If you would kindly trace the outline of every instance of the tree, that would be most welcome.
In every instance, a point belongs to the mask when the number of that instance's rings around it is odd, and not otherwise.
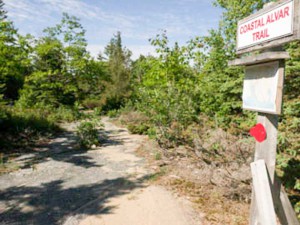
[[[2,21],[6,19],[7,17],[6,13],[7,15],[7,13],[4,9],[4,5],[3,0],[0,0],[0,21]]]
[[[264,4],[272,0],[215,0],[214,5],[223,9],[222,19],[219,23],[219,30],[221,34],[224,39],[224,47],[226,51],[226,55],[230,58],[234,58],[235,56],[236,37],[236,33],[237,25],[238,21],[248,16],[254,12],[262,8]]]
[[[215,0],[214,5],[223,8],[223,13],[222,18],[217,29],[210,30],[208,36],[195,39],[203,48],[199,58],[202,61],[196,63],[201,65],[200,71],[201,83],[199,88],[201,89],[200,102],[201,111],[210,116],[215,118],[222,125],[227,125],[237,119],[237,116],[242,114],[241,102],[243,74],[244,74],[242,67],[228,67],[227,62],[236,57],[235,48],[236,50],[236,36],[237,22],[242,19],[248,16],[253,12],[260,9],[266,1],[262,0]]]
[[[87,91],[86,88],[88,84],[92,84],[95,77],[91,74],[91,71],[95,72],[93,64],[90,60],[90,56],[86,49],[87,44],[84,37],[85,31],[77,18],[64,13],[61,22],[55,26],[44,29],[45,36],[39,39],[36,44],[34,58],[35,71],[26,79],[24,88],[20,102],[24,105],[32,106],[42,104],[57,107],[60,105],[65,105],[72,106],[75,102],[83,99]],[[39,101],[35,102],[37,98]]]
[[[68,97],[68,88],[67,81],[68,79],[65,75],[64,68],[65,66],[63,45],[59,40],[48,37],[43,37],[38,40],[35,47],[34,52],[33,62],[35,66],[34,72],[27,77],[26,76],[24,88],[21,91],[21,96],[18,103],[25,107],[30,107],[53,106],[57,107],[61,104],[66,104],[70,103],[66,101],[66,94]]]
[[[118,108],[122,105],[124,105],[125,101],[130,95],[130,82],[129,84],[130,78],[131,52],[122,45],[121,33],[117,32],[106,47],[104,52],[108,59],[107,61],[108,69],[110,80],[106,88],[105,97],[107,101],[107,108]]]
[[[0,3],[0,69],[0,93],[6,101],[12,101],[18,99],[18,91],[22,88],[25,76],[30,72],[31,68],[29,60],[29,56],[31,49],[28,43],[31,37],[27,36],[24,37],[18,34],[12,22],[7,19],[6,11],[3,9],[4,5],[2,1]]]
[[[47,35],[49,37],[55,38],[59,40],[63,43],[66,56],[66,68],[68,72],[73,74],[73,76],[79,76],[83,71],[87,61],[90,56],[86,49],[87,43],[85,37],[85,31],[81,24],[79,19],[77,17],[68,15],[67,13],[63,13],[63,17],[62,18],[61,23],[53,27],[47,28],[44,31]]]
[[[85,100],[89,100],[98,101],[97,105],[100,105],[101,100],[101,96],[103,95],[105,90],[105,86],[108,82],[109,78],[108,79],[107,67],[106,63],[102,61],[98,61],[93,59],[90,59],[87,63],[85,71],[80,77],[80,82],[78,82],[78,87],[80,91],[80,94],[79,99],[83,101]]]
[[[138,109],[146,114],[151,120],[157,129],[157,133],[159,136],[159,141],[163,144],[171,145],[180,143],[182,139],[182,131],[188,127],[189,125],[197,120],[198,106],[199,89],[197,88],[199,80],[197,75],[193,70],[189,64],[190,60],[189,51],[186,47],[181,47],[176,43],[171,48],[169,41],[165,32],[161,34],[159,34],[150,43],[155,46],[159,57],[141,57],[138,61],[134,63],[135,67],[133,69],[136,79],[135,91],[133,96]]]

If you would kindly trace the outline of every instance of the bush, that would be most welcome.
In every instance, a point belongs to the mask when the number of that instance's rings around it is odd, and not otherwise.
[[[94,114],[93,112],[94,116],[101,116],[102,114],[102,108],[101,107],[98,107],[94,108]]]
[[[0,152],[9,153],[29,150],[33,146],[34,146],[38,139],[42,137],[48,137],[61,129],[52,121],[48,117],[50,112],[46,110],[30,109],[25,109],[13,107],[4,107],[0,107]]]
[[[91,109],[100,108],[103,106],[103,102],[101,100],[95,99],[85,99],[82,103],[83,107],[87,109]]]
[[[82,113],[81,114],[77,108],[66,107],[62,106],[56,109],[53,109],[51,113],[48,117],[49,120],[55,122],[64,122],[62,121],[71,122],[81,118],[83,116]]]
[[[142,113],[137,111],[133,111],[133,109],[130,110],[129,108],[125,108],[121,110],[121,114],[119,118],[120,123],[123,125],[125,125],[132,134],[148,135],[151,128],[151,124],[149,118]],[[151,132],[153,133],[153,129]]]
[[[48,119],[50,112],[42,110],[27,109],[17,108],[5,108],[1,108],[0,130],[4,132],[9,132],[14,134],[22,132],[25,130],[31,130],[35,133],[43,133],[57,131],[59,128],[53,121]]]
[[[142,135],[143,134],[148,134],[148,131],[150,127],[148,126],[150,125],[144,124],[127,124],[129,125],[127,127],[129,131],[133,134],[138,134]]]
[[[94,122],[89,122],[83,121],[85,122],[81,122],[80,124],[77,128],[77,134],[79,139],[79,143],[81,147],[88,149],[89,149],[94,145],[99,145],[98,132],[96,128],[96,123]]]
[[[107,116],[110,118],[114,118],[118,116],[119,112],[118,110],[114,109],[111,110],[107,112]]]

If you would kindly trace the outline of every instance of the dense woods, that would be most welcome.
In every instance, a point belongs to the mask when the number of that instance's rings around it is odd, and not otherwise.
[[[134,121],[127,126],[134,133],[146,134],[156,139],[163,148],[167,149],[180,145],[188,145],[194,148],[193,137],[193,130],[202,128],[209,129],[220,128],[233,135],[243,137],[247,136],[250,128],[256,122],[256,114],[242,110],[241,94],[244,71],[242,67],[228,67],[227,62],[235,57],[235,36],[237,21],[260,9],[267,0],[245,0],[239,1],[215,0],[215,6],[223,8],[223,15],[218,28],[209,31],[209,35],[191,39],[183,46],[169,42],[167,31],[159,34],[150,40],[150,44],[156,47],[157,56],[141,56],[136,61],[131,60],[131,51],[122,45],[121,33],[117,32],[105,48],[105,52],[94,59],[86,49],[85,31],[78,18],[63,13],[61,23],[45,29],[42,37],[36,38],[29,34],[25,36],[20,35],[4,9],[4,2],[0,0],[0,145],[1,157],[10,152],[17,152],[33,144],[38,138],[50,135],[59,130],[57,123],[63,121],[71,121],[83,117],[82,109],[93,109],[96,115],[107,114],[111,116],[121,113],[137,112]],[[284,107],[280,122],[278,161],[277,169],[291,195],[291,199],[296,211],[300,214],[300,42],[294,42],[284,46],[292,58],[285,63],[287,68],[285,82]]]

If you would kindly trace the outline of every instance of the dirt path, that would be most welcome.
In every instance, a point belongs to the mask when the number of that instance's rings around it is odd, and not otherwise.
[[[38,153],[24,155],[16,160],[21,169],[17,171],[0,177],[0,218],[1,224],[63,224],[67,225],[74,224],[86,225],[90,224],[111,225],[199,225],[200,223],[195,217],[188,202],[176,198],[162,187],[149,185],[147,181],[152,172],[145,167],[145,161],[134,154],[137,149],[147,140],[144,136],[132,135],[125,129],[117,127],[110,123],[106,117],[103,121],[106,130],[100,134],[106,136],[104,144],[99,148],[88,151],[83,151],[74,149],[76,139],[74,133],[75,124],[69,124],[65,133],[54,139],[47,146],[40,146]]]

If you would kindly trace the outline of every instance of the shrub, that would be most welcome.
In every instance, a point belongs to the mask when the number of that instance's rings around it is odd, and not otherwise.
[[[46,110],[22,109],[24,108],[9,108],[1,108],[2,114],[0,121],[1,127],[0,125],[0,130],[4,132],[8,132],[16,134],[24,131],[25,130],[31,130],[35,133],[42,133],[53,132],[59,130],[58,126],[51,120],[48,119],[50,113]]]
[[[119,118],[119,122],[120,120],[121,124],[126,125],[129,131],[133,134],[149,134],[149,130],[151,129],[151,125],[149,118],[142,113],[137,111],[130,111],[129,108],[125,108],[121,110],[121,114]]]
[[[98,132],[96,128],[96,123],[94,122],[89,122],[83,121],[85,122],[81,122],[80,124],[77,128],[77,134],[79,139],[79,143],[81,147],[88,149],[89,149],[94,145],[99,145]]]
[[[100,107],[104,106],[102,105],[104,104],[100,101],[102,100],[94,99],[88,99],[90,98],[86,99],[82,102],[83,107],[87,109],[94,109]]]
[[[143,134],[147,134],[149,129],[150,128],[148,124],[127,124],[129,125],[127,127],[129,131],[133,134],[138,134],[142,135]]]
[[[25,109],[14,107],[4,107],[0,107],[0,152],[6,153],[10,153],[29,150],[41,137],[48,137],[61,129],[52,121],[48,119],[48,117],[50,112],[46,110],[29,109]]]
[[[94,114],[93,112],[94,116],[101,116],[102,114],[102,108],[101,107],[98,107],[94,108]]]
[[[51,114],[48,117],[49,120],[55,122],[63,122],[61,121],[71,122],[76,120],[82,117],[83,115],[79,111],[77,108],[74,108],[61,106],[59,108],[52,110]]]
[[[119,110],[113,109],[109,111],[108,110],[107,115],[108,117],[113,118],[117,117],[119,112],[117,111]]]

